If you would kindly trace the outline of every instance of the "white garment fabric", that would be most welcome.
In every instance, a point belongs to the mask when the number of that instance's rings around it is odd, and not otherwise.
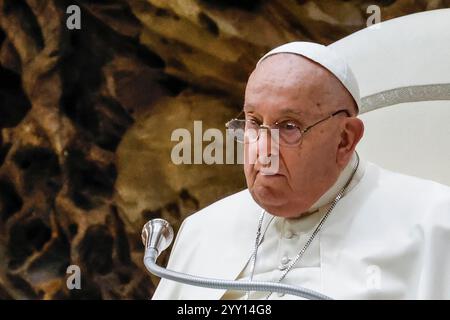
[[[362,161],[356,182],[348,193],[339,201],[298,266],[281,282],[305,287],[322,293],[335,299],[450,299],[450,253],[448,249],[450,242],[450,188],[434,182],[387,171],[370,162]],[[247,189],[210,205],[184,220],[178,233],[168,264],[169,269],[190,274],[214,278],[234,280],[245,275],[246,265],[252,254],[259,217],[262,209],[253,199]],[[276,269],[283,255],[295,256],[308,234],[320,217],[322,207],[318,215],[312,214],[301,223],[301,219],[292,223],[278,218],[268,230],[268,242],[261,249],[257,264],[257,274],[255,278],[274,279],[278,273]],[[221,299],[241,297],[225,290],[197,287],[162,279],[154,294],[152,299]],[[287,228],[300,236],[291,242],[285,239]],[[298,299],[288,295],[282,297],[272,294],[271,299]],[[280,248],[277,241],[282,236]]]
[[[275,54],[286,53],[300,55],[305,57],[319,64],[334,74],[353,97],[359,110],[361,105],[359,88],[358,83],[350,67],[343,57],[341,56],[331,48],[317,43],[300,41],[293,42],[287,43],[273,49],[267,53],[258,61],[257,66],[266,58]]]

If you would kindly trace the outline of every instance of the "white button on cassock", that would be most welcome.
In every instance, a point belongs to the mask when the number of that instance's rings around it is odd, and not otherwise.
[[[288,230],[284,233],[286,234],[284,235],[286,239],[291,239],[294,235],[292,231]]]
[[[281,260],[281,264],[285,265],[289,263],[290,260],[291,259],[286,256],[284,256]]]
[[[281,272],[282,271],[286,269],[287,267],[287,265],[281,264],[278,266],[278,268]]]
[[[289,258],[285,256],[281,259],[281,262],[279,266],[278,265],[278,269],[282,271],[286,269],[288,266],[289,261],[290,263],[290,258]]]

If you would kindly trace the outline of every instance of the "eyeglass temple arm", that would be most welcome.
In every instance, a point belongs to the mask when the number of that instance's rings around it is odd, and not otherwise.
[[[346,112],[347,116],[349,117],[351,116],[349,112],[347,110],[343,109],[342,109],[335,112],[329,116],[325,118],[320,120],[313,124],[302,130],[302,134],[307,132],[308,131],[313,127],[320,123],[329,119],[342,112]]]

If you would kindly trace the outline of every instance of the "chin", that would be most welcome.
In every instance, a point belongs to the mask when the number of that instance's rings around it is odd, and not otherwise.
[[[289,200],[289,196],[270,187],[258,185],[251,188],[250,192],[255,201],[263,208],[269,213],[275,216],[286,218],[294,218],[299,217],[301,213],[307,211],[308,208],[300,204],[296,205],[292,204]]]
[[[277,215],[281,208],[283,208],[287,203],[286,197],[281,194],[283,193],[278,192],[274,189],[270,187],[264,186],[254,186],[250,191],[255,201],[263,208],[272,214]]]

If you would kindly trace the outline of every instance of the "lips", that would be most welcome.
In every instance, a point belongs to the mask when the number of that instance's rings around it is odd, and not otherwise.
[[[280,171],[281,168],[277,168],[269,166],[261,166],[258,162],[253,168],[256,172],[256,174],[259,174],[265,176],[284,176]]]
[[[273,170],[267,169],[268,170],[262,169],[257,172],[258,173],[264,176],[283,176],[283,175],[277,172],[273,172]]]

